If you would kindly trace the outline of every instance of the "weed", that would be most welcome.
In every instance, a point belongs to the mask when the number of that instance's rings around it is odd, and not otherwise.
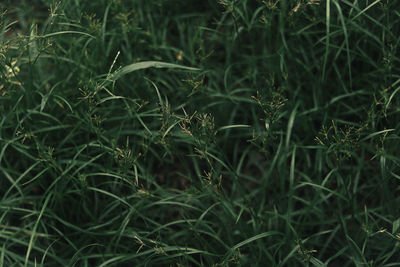
[[[400,18],[396,1],[236,0],[204,1],[132,1],[106,0],[92,1],[8,0],[0,2],[0,266],[15,266],[339,266],[394,266],[400,263],[399,173],[400,157],[399,150],[399,70]]]

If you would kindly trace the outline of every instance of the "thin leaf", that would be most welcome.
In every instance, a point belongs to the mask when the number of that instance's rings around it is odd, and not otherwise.
[[[142,61],[144,62],[139,62],[128,65],[122,68],[116,75],[114,79],[115,80],[119,79],[120,78],[125,75],[135,71],[150,68],[164,68],[171,69],[175,68],[180,69],[192,71],[199,71],[200,69],[176,64],[163,62],[155,61]]]

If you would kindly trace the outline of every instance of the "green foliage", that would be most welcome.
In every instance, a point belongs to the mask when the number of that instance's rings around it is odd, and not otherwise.
[[[400,264],[399,170],[400,90],[399,46],[400,18],[396,1],[238,0],[204,1],[128,1],[116,0],[82,1],[24,0],[0,2],[0,266],[311,266],[392,266]]]

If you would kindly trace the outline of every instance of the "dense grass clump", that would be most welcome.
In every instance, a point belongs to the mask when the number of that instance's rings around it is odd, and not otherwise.
[[[255,0],[185,1],[124,1],[116,0],[76,1],[25,0],[1,2],[0,10],[0,266],[396,266],[400,264],[400,155],[399,151],[400,117],[400,13],[397,1],[316,1]]]

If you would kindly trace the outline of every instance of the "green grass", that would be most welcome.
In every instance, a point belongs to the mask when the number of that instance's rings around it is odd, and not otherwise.
[[[396,266],[400,264],[400,154],[398,149],[400,142],[400,56],[400,14],[396,1],[283,1],[230,0],[212,1],[121,1],[117,0],[77,1],[24,0],[1,2],[0,54],[0,266]]]

